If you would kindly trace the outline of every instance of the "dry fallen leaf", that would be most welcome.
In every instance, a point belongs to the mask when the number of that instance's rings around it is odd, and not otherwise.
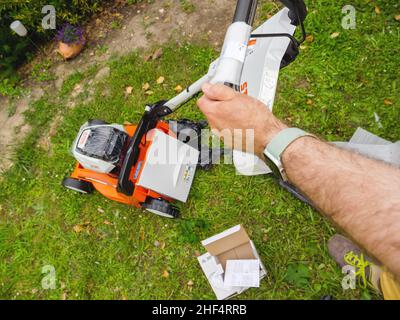
[[[179,93],[183,90],[182,86],[178,85],[177,85],[174,90],[178,93]]]
[[[150,89],[150,84],[149,83],[145,83],[142,87],[142,89],[146,91]]]
[[[160,246],[161,249],[164,249],[166,245],[167,244],[163,241],[161,241]]]
[[[168,278],[169,276],[169,272],[166,270],[164,270],[162,276],[164,278]]]
[[[196,257],[198,257],[202,254],[197,250],[196,249],[194,253]]]
[[[106,212],[101,208],[100,207],[96,210],[98,210],[98,212],[102,213]]]
[[[157,81],[157,84],[161,84],[164,83],[165,79],[163,76],[161,76],[157,79],[156,83]]]
[[[396,21],[400,21],[400,14],[398,15],[396,15],[395,18]]]
[[[127,88],[126,86],[126,94],[128,94],[128,95],[132,94],[133,90],[133,87],[132,86],[128,86]]]
[[[78,225],[80,224],[76,225],[73,227],[74,232],[76,233],[80,233],[85,230],[84,226],[82,225]]]
[[[333,39],[333,38],[337,38],[340,34],[339,32],[336,32],[332,33],[330,37]]]
[[[379,7],[377,6],[375,6],[375,10],[374,8],[376,14],[379,14],[377,15],[381,14],[381,11]]]
[[[309,105],[313,105],[313,100],[309,99],[307,99],[306,104]]]
[[[193,288],[193,284],[194,284],[192,280],[191,280],[187,283],[188,287],[190,293],[191,292]]]
[[[312,42],[314,41],[314,36],[310,34],[311,35],[307,35],[306,40],[306,41],[311,43]]]
[[[90,221],[85,221],[84,223],[76,225],[73,228],[74,232],[78,233],[85,232],[89,235],[90,235],[93,230],[93,229],[90,225]]]
[[[154,94],[154,92],[150,90],[149,90],[145,92],[146,93],[144,94],[149,96]]]
[[[106,219],[103,223],[107,225],[111,225],[113,224],[109,221],[107,220]]]
[[[158,49],[154,52],[152,56],[152,60],[154,60],[158,59],[162,56],[163,52],[163,50],[164,49],[160,48]]]
[[[392,105],[393,103],[391,100],[387,99],[385,99],[384,102],[385,105]]]

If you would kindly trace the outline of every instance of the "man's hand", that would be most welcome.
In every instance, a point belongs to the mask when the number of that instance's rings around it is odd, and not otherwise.
[[[275,117],[264,104],[257,100],[246,95],[238,93],[226,86],[221,84],[214,85],[206,84],[202,87],[204,95],[198,102],[198,106],[207,118],[211,127],[217,134],[222,131],[226,132],[229,131],[235,141],[234,146],[244,146],[245,140],[245,129],[254,129],[254,152],[260,157],[262,157],[264,149],[274,136],[287,127]],[[238,143],[237,139],[244,140]]]

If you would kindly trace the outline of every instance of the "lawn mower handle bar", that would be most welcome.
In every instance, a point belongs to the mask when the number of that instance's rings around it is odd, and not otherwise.
[[[136,129],[134,134],[130,141],[120,172],[117,187],[117,191],[128,196],[132,196],[135,189],[135,185],[130,179],[132,169],[136,164],[139,158],[141,149],[140,146],[148,132],[156,127],[159,120],[172,112],[169,108],[165,106],[166,101],[160,101],[152,105],[147,106],[144,114]]]
[[[155,128],[157,122],[163,117],[171,113],[201,91],[201,87],[204,83],[209,82],[215,75],[216,70],[218,66],[218,60],[211,64],[208,74],[203,77],[189,87],[186,88],[183,92],[167,102],[161,101],[153,105],[147,107],[144,115],[138,126],[134,135],[130,141],[124,161],[122,165],[117,188],[119,192],[129,196],[133,194],[135,186],[130,180],[131,170],[136,164],[139,157],[140,147],[144,137],[151,129]],[[258,0],[238,0],[233,20],[233,24],[243,22],[251,27],[254,21]],[[280,0],[289,10],[289,17],[294,25],[298,25],[304,20],[307,13],[303,0]]]
[[[258,0],[238,0],[233,20],[233,23],[238,22],[244,22],[251,26],[253,25],[256,12],[257,8]],[[303,22],[307,14],[307,10],[303,0],[279,0],[283,5],[289,9],[289,16],[293,24],[299,25],[300,21],[298,19],[298,15],[300,19]]]
[[[164,104],[173,111],[177,109],[201,92],[201,88],[204,83],[211,82],[216,77],[218,64],[220,59],[218,59],[211,64],[207,74],[188,87],[183,91]],[[238,0],[233,20],[233,24],[243,22],[249,26],[253,25],[255,15],[257,7],[257,0]],[[289,17],[293,25],[297,25],[301,24],[303,33],[305,33],[302,22],[304,21],[307,15],[307,10],[303,0],[280,0],[289,10]],[[270,34],[268,35],[255,35],[255,37],[290,37],[288,34]],[[298,44],[294,37],[291,37],[291,41]]]

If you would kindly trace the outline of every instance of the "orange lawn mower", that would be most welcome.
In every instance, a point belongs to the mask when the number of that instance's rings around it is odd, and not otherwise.
[[[222,83],[236,90],[259,99],[272,109],[280,69],[287,66],[296,59],[299,52],[298,48],[306,36],[303,22],[308,12],[302,0],[281,0],[286,7],[261,25],[252,34],[252,26],[257,6],[257,0],[238,0],[233,22],[228,28],[221,55],[217,60],[211,63],[208,73],[169,101],[162,101],[146,107],[144,115],[138,125],[125,125],[109,124],[103,121],[92,120],[82,126],[72,148],[72,152],[78,163],[71,177],[64,179],[63,184],[66,188],[82,193],[90,193],[95,189],[109,199],[140,208],[168,218],[177,218],[180,211],[172,204],[176,200],[186,203],[197,167],[209,168],[216,155],[219,159],[221,152],[202,147],[200,135],[207,122],[196,123],[188,120],[174,122],[162,120],[200,92],[204,83]],[[258,174],[252,159],[253,155],[245,154],[244,161],[238,162],[233,153],[235,167],[241,174],[250,175]],[[153,161],[170,153],[176,154],[174,161]],[[301,26],[302,37],[300,41],[293,36],[297,26]],[[285,187],[290,191],[298,196],[292,189]]]
[[[100,120],[91,120],[82,126],[72,148],[73,155],[79,161],[70,177],[64,179],[63,186],[71,190],[89,195],[95,189],[103,195],[111,200],[139,208],[143,208],[158,215],[169,218],[178,218],[179,210],[171,203],[175,200],[186,202],[200,157],[200,131],[208,125],[205,121],[197,123],[188,120],[176,121],[161,121],[159,116],[171,112],[162,102],[147,107],[144,116],[138,125],[128,124],[123,125],[109,124]],[[154,161],[159,153],[166,155],[172,152],[181,155],[179,159],[172,161]],[[210,169],[210,163],[200,164],[203,169]],[[166,159],[165,155],[159,159]]]

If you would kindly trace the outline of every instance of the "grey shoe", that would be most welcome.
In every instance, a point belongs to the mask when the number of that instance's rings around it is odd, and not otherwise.
[[[344,258],[349,252],[353,252],[356,255],[361,255],[362,252],[360,248],[348,239],[341,235],[335,234],[328,242],[328,251],[330,255],[342,268],[348,264]],[[364,255],[364,259],[371,261],[368,257]]]
[[[343,236],[336,234],[328,242],[328,250],[331,257],[339,264],[341,268],[348,265],[354,267],[356,275],[361,286],[365,288],[367,285],[371,285],[380,292],[379,281],[380,268],[373,264],[373,260],[362,252],[362,250],[355,244]]]

